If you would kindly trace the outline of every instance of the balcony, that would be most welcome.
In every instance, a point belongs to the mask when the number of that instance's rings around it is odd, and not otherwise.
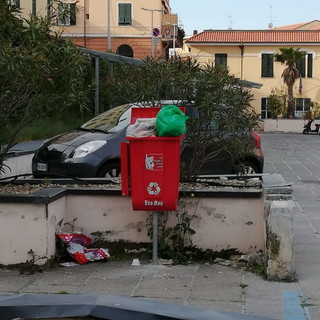
[[[162,28],[161,26],[162,38],[165,40],[172,40],[174,37],[174,30],[177,36],[178,16],[177,14],[165,14],[163,15],[162,16]]]

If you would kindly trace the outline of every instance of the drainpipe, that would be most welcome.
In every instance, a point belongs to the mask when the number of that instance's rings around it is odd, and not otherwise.
[[[87,9],[87,0],[84,0],[84,45],[85,49],[87,47],[86,34],[86,25]]]
[[[107,48],[109,52],[111,49],[111,32],[110,27],[111,29],[110,25],[111,21],[110,23],[110,18],[111,14],[110,13],[111,9],[111,5],[110,0],[107,0],[107,39],[108,37]]]
[[[242,41],[240,46],[239,46],[241,54],[241,58],[240,73],[240,79],[243,80],[243,66],[244,50],[244,46]]]

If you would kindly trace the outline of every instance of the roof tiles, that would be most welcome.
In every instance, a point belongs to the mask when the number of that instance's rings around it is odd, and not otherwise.
[[[320,31],[308,30],[307,31],[303,30],[206,30],[190,38],[185,42],[190,43],[256,43],[320,43]]]

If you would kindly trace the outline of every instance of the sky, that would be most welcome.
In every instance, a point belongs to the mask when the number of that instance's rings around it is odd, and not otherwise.
[[[269,22],[275,27],[311,21],[314,20],[320,20],[320,0],[225,0],[170,0],[171,12],[179,15],[179,22],[184,29],[187,35],[192,35],[194,29],[200,32],[206,29],[219,29],[225,30],[231,28],[234,30],[268,29]]]

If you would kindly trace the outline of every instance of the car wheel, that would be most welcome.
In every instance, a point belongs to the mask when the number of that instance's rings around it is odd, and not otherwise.
[[[235,167],[233,171],[234,173],[243,175],[258,174],[260,173],[257,166],[253,163],[249,162],[245,162],[243,163],[238,163]]]
[[[111,162],[113,163],[108,163],[101,167],[97,174],[97,177],[110,178],[108,179],[115,178],[119,178],[120,176],[120,164],[115,162]]]

